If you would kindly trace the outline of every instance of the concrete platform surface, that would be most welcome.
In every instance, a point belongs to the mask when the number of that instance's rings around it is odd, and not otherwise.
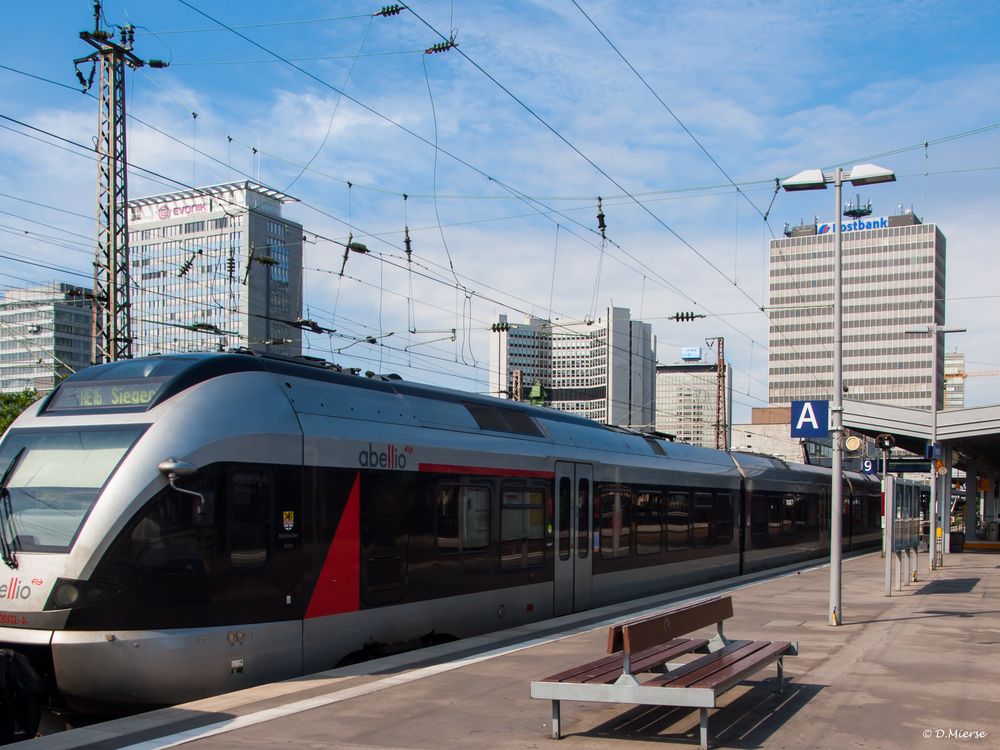
[[[725,627],[729,637],[799,641],[800,656],[785,658],[789,683],[783,696],[774,693],[775,670],[769,667],[725,695],[722,707],[711,712],[710,731],[715,748],[852,748],[926,750],[954,748],[1000,748],[1000,556],[967,553],[948,555],[944,567],[930,574],[921,555],[919,581],[888,597],[883,595],[883,561],[877,553],[843,561],[843,625],[828,625],[829,567],[815,567],[732,590],[735,616]],[[550,702],[529,698],[529,682],[604,653],[607,623],[634,609],[616,607],[424,651],[39,738],[9,746],[17,750],[152,750],[179,745],[195,750],[254,750],[258,748],[437,750],[441,748],[577,750],[697,747],[698,711],[569,702],[562,702],[563,740],[550,739]]]

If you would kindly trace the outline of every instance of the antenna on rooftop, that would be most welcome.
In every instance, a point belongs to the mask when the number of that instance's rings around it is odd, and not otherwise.
[[[873,214],[870,200],[863,204],[862,203],[859,195],[857,195],[856,203],[846,202],[844,209],[844,214],[856,219]]]

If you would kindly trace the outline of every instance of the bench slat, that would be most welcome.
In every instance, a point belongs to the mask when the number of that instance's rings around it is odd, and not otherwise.
[[[657,648],[642,652],[633,656],[630,673],[634,675],[655,670],[667,662],[677,657],[697,650],[709,644],[707,639],[676,639],[662,648]],[[595,674],[585,681],[592,683],[611,683],[618,679],[623,673],[622,662],[620,658],[600,674]]]
[[[609,655],[626,649],[625,635],[628,631],[630,653],[634,653],[711,625],[733,616],[732,597],[718,597],[676,609],[619,623],[609,628],[608,647]]]
[[[758,671],[771,662],[776,661],[788,651],[790,646],[790,642],[779,642],[769,643],[765,642],[765,647],[756,652],[751,656],[723,668],[711,675],[691,684],[690,687],[704,687],[714,690],[718,694],[724,692],[750,675]]]
[[[650,686],[685,687],[697,680],[709,676],[719,669],[721,665],[729,664],[739,660],[766,646],[768,642],[759,642],[744,640],[732,642],[723,648],[691,662],[645,683]]]
[[[607,673],[613,673],[612,681],[622,673],[622,657],[618,655],[610,655],[597,660],[574,666],[543,679],[542,682],[583,682],[594,681],[596,675],[603,675]],[[661,663],[681,654],[694,651],[707,645],[707,639],[682,639],[674,640],[666,644],[635,655],[632,669],[643,669],[657,663]]]

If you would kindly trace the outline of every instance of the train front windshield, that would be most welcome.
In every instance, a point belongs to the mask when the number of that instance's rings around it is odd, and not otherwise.
[[[33,551],[67,551],[112,473],[145,428],[82,428],[9,431],[0,447],[0,472],[7,477],[0,510],[4,537],[14,550]]]

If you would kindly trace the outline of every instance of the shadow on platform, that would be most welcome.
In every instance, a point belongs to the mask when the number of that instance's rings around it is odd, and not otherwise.
[[[971,593],[975,586],[979,584],[982,579],[978,577],[970,578],[940,579],[932,581],[915,592],[914,595],[945,594],[958,594]]]
[[[201,711],[177,707],[169,707],[142,714],[127,716],[96,724],[87,724],[70,729],[70,733],[76,733],[77,739],[69,745],[75,750],[111,750],[149,742],[153,743],[168,735],[176,735],[188,732],[195,733],[208,727],[218,725],[237,718],[236,714],[223,712]],[[53,737],[67,738],[69,734],[57,733]]]
[[[748,750],[761,747],[764,741],[824,689],[824,685],[802,684],[786,681],[784,694],[775,693],[776,677],[745,683],[731,691],[738,696],[725,705],[709,712],[709,733],[710,747],[728,747]],[[690,708],[638,706],[591,730],[574,733],[582,736],[646,742],[690,744],[697,747],[699,743],[699,710]]]

